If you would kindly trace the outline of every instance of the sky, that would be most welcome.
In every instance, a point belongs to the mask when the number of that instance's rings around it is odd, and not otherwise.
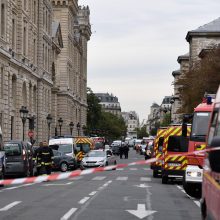
[[[90,10],[90,21],[92,29],[92,35],[88,45],[88,68],[87,72],[88,76],[87,86],[91,88],[94,93],[108,93],[118,97],[122,111],[136,111],[141,122],[146,119],[150,111],[150,106],[155,102],[160,105],[164,96],[168,96],[173,94],[173,80],[172,71],[179,69],[179,65],[177,61],[178,56],[183,55],[189,52],[189,45],[185,38],[188,31],[193,30],[220,17],[220,0],[132,0],[78,0],[79,5],[89,6]]]

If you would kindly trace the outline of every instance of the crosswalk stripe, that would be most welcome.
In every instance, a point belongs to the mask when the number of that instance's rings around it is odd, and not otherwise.
[[[107,177],[105,176],[97,176],[92,179],[93,180],[103,180]]]
[[[142,177],[141,176],[140,181],[144,181],[148,182],[152,180],[151,179],[150,177]]]
[[[117,177],[116,180],[123,181],[125,181],[129,178],[127,177]]]
[[[117,168],[118,171],[120,171],[124,170],[124,168]]]
[[[130,170],[134,171],[138,169],[136,168],[130,168]]]

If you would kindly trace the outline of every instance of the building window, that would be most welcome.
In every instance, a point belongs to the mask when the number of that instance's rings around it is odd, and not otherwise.
[[[33,15],[33,19],[35,24],[36,24],[37,17],[36,19],[37,12],[36,9],[37,9],[36,5],[36,1],[34,1]]]
[[[5,4],[1,4],[1,37],[3,38],[5,35]]]
[[[15,20],[13,17],[12,22],[12,49],[16,50],[14,49],[16,49],[16,27]]]
[[[4,69],[5,68],[1,67],[1,99],[3,99],[3,97],[4,93],[3,95],[4,89]]]
[[[24,23],[23,34],[23,55],[26,56],[26,51],[27,47],[26,49],[27,39],[27,35],[26,26]]]

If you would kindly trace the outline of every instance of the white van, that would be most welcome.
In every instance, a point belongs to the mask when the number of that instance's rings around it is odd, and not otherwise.
[[[49,147],[51,147],[51,148],[60,152],[63,154],[70,156],[75,157],[75,156],[74,152],[76,148],[75,147],[75,142],[74,138],[62,138],[64,137],[60,138],[59,137],[57,138],[53,138],[49,140]]]

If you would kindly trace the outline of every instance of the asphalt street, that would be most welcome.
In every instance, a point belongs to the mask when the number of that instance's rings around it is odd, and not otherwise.
[[[178,220],[201,219],[200,214],[199,201],[187,196],[182,189],[181,182],[175,182],[165,185],[161,185],[161,178],[152,178],[152,172],[148,166],[139,165],[141,166],[131,166],[115,170],[97,173],[60,181],[2,187],[0,189],[0,219],[7,220],[40,220],[66,220],[70,219],[75,220],[130,220],[137,219],[162,220],[166,219],[173,220]],[[133,162],[144,159],[142,155],[137,155],[131,148],[129,155],[129,159],[117,159],[118,164],[121,163]]]

